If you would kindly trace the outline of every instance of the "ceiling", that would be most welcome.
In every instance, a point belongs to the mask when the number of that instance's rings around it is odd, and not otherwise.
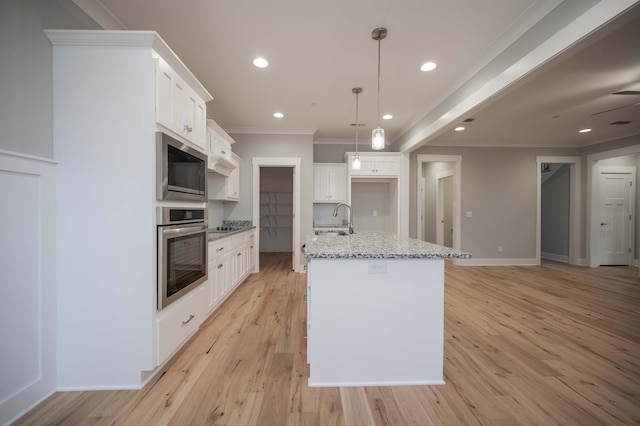
[[[617,90],[640,90],[640,6],[636,6],[622,17],[602,27],[604,23],[635,2],[631,0],[447,0],[327,0],[319,1],[283,0],[257,1],[245,0],[73,0],[106,29],[156,30],[215,98],[207,104],[208,115],[229,133],[310,133],[318,143],[352,142],[355,134],[355,98],[352,87],[363,87],[359,100],[360,137],[366,140],[377,123],[377,42],[370,37],[373,29],[382,26],[388,29],[388,37],[381,42],[380,112],[393,114],[392,120],[381,120],[389,141],[405,152],[424,144],[478,146],[551,146],[578,147],[640,133],[640,105],[621,107],[640,102],[640,95],[610,95]],[[259,55],[269,59],[270,66],[262,70],[253,66],[251,61]],[[428,59],[439,64],[433,72],[420,72],[419,66]],[[465,118],[475,118],[462,133],[451,130]],[[578,128],[593,127],[592,133],[577,134]],[[615,126],[608,123],[623,120],[633,123]],[[272,116],[277,110],[285,115],[278,120]],[[595,112],[617,110],[592,116]],[[553,37],[552,48],[545,47]]]

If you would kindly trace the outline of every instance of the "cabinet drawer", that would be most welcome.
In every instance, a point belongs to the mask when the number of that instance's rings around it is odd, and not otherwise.
[[[157,350],[158,360],[157,365],[161,365],[172,354],[197,330],[203,321],[207,303],[205,291],[206,282],[161,312],[157,320]]]

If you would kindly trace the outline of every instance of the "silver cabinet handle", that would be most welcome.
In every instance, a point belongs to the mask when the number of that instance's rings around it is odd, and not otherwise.
[[[603,226],[608,225],[611,223],[601,222],[600,225]]]
[[[237,256],[241,256],[242,253],[237,253]]]
[[[226,153],[227,152],[223,150],[222,149],[221,154],[225,155]]]
[[[220,251],[224,250],[224,247],[222,247],[217,249],[216,248],[216,252],[220,252]]]
[[[223,264],[220,264],[216,267],[219,269],[221,269],[223,266]]]
[[[188,132],[192,132],[193,131],[193,127],[192,127],[188,125],[184,125],[183,128],[184,130]]]
[[[182,321],[182,325],[184,326],[190,322],[195,316],[192,313],[189,317],[189,319],[185,321]]]

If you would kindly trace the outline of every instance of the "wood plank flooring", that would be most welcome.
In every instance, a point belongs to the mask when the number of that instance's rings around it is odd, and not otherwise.
[[[261,254],[262,271],[244,282],[157,377],[141,391],[116,391],[56,393],[18,421],[18,425],[375,425],[623,425],[640,424],[640,285],[637,268],[623,267],[586,268],[550,263],[537,267],[459,267],[447,262],[445,292],[445,386],[311,388],[307,386],[306,342],[303,336],[305,316],[305,275],[291,272],[289,254]]]

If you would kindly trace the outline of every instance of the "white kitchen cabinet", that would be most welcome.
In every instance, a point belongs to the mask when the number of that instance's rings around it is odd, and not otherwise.
[[[240,167],[238,166],[231,170],[228,176],[212,172],[208,173],[208,200],[227,201],[239,201],[240,181]],[[239,164],[240,157],[232,153],[232,157],[236,164]]]
[[[158,362],[173,353],[172,347],[186,336],[175,331],[171,312],[204,311],[206,297],[195,289],[163,310],[157,310],[157,260],[156,211],[164,204],[156,199],[156,131],[167,131],[188,145],[198,146],[193,139],[187,139],[174,127],[183,117],[185,93],[195,93],[201,113],[206,111],[204,104],[213,98],[165,42],[152,31],[56,30],[46,30],[52,46],[53,117],[53,144],[56,155],[56,233],[65,237],[56,239],[57,327],[56,356],[57,389],[90,389],[141,388],[157,371]],[[109,225],[98,234],[76,231],[95,227],[96,222]],[[166,65],[167,80],[155,73],[161,63]],[[195,315],[186,327],[194,327],[200,321]],[[88,134],[92,142],[88,148]]]
[[[351,176],[356,177],[397,177],[400,173],[400,157],[391,155],[375,156],[364,154],[360,154],[361,164],[361,169],[357,170],[351,170]]]
[[[162,310],[157,319],[157,351],[158,357],[156,365],[160,365],[166,361],[199,327],[205,319],[206,288],[207,284],[206,282],[180,299],[180,303],[175,303],[168,307]]]
[[[203,151],[207,150],[206,131],[206,104],[184,80],[161,58],[156,57],[156,122],[191,142]]]
[[[346,164],[314,164],[314,202],[326,202],[335,203],[346,202],[347,196],[347,171]]]
[[[208,301],[208,314],[212,313],[233,291],[254,270],[256,253],[255,244],[255,229],[250,229],[246,231],[209,242],[209,260]]]
[[[238,167],[238,161],[233,157],[231,145],[235,141],[214,121],[208,118],[207,123],[207,127],[208,167],[209,171],[214,171],[225,176],[229,175],[231,171]]]

